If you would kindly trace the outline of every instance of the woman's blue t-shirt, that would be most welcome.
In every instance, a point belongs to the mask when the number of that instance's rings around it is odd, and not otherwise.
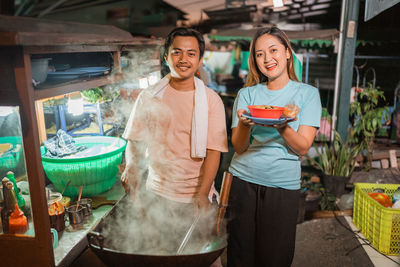
[[[301,163],[299,157],[295,152],[291,150],[275,128],[264,127],[255,125],[251,129],[250,143],[246,152],[239,154],[235,153],[233,157],[229,171],[234,175],[245,181],[269,187],[277,187],[292,190],[300,189]],[[296,132],[300,124],[319,128],[321,115],[321,103],[318,89],[309,85],[289,80],[291,81],[283,88],[279,90],[269,90],[266,85],[260,84],[251,87],[243,88],[239,91],[233,107],[232,129],[238,126],[237,110],[244,109],[248,111],[248,105],[262,105],[285,106],[286,104],[293,103],[299,107],[300,111],[297,116],[299,120],[288,123]]]

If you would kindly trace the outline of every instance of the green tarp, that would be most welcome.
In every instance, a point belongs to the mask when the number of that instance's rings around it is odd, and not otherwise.
[[[318,40],[300,39],[290,39],[291,44],[294,45],[307,48],[315,48],[313,47],[322,48],[326,47],[325,48],[333,46],[333,41],[331,40],[322,40],[316,39]],[[226,41],[230,41],[245,40],[250,42],[252,39],[252,37],[242,36],[230,36],[212,35],[207,36],[212,40],[217,41],[222,41],[220,42]],[[370,45],[381,45],[381,41],[375,41],[357,40],[356,42],[356,46],[363,45],[361,46]]]

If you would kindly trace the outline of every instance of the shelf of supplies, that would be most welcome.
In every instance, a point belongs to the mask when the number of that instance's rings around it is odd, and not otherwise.
[[[38,100],[55,96],[60,95],[71,93],[77,91],[85,90],[110,84],[120,80],[122,75],[108,75],[106,76],[96,77],[90,78],[88,77],[70,80],[60,83],[60,81],[47,81],[41,85],[37,87],[34,91],[34,100]]]

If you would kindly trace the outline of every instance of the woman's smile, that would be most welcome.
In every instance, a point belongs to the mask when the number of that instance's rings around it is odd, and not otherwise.
[[[273,64],[269,64],[265,65],[265,66],[267,70],[267,71],[271,71],[275,69],[277,66],[277,64],[275,63],[271,63]]]

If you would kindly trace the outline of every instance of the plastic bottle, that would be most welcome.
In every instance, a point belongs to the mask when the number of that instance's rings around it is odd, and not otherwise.
[[[398,189],[393,193],[392,200],[393,203],[398,202],[396,201],[400,200],[400,187],[398,187]]]
[[[14,202],[13,193],[15,193],[10,190],[10,184],[12,189],[12,184],[9,180],[9,179],[5,177],[2,179],[3,191],[3,199],[4,197],[3,206],[1,212],[1,216],[3,232],[5,234],[9,233],[9,217],[14,210],[15,205],[16,203]]]
[[[23,234],[28,230],[28,226],[27,219],[23,212],[18,208],[18,204],[15,204],[15,208],[14,210],[9,217],[9,233],[12,234]]]
[[[24,199],[19,193],[18,187],[17,187],[14,173],[10,171],[8,172],[7,172],[6,176],[13,184],[13,186],[15,194],[19,208],[23,208],[25,205],[25,201]]]
[[[9,216],[8,221],[9,233],[12,234],[24,234],[28,229],[28,225],[26,216],[24,216],[24,213],[20,210],[18,206],[16,197],[12,182],[7,182],[7,189],[9,190],[10,196],[10,203],[12,203],[14,209],[12,213]]]

